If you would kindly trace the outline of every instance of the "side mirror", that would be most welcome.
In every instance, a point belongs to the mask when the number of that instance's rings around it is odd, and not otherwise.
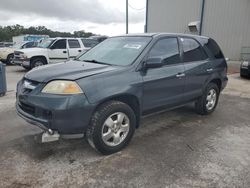
[[[158,57],[152,57],[154,58],[150,58],[146,60],[145,65],[146,68],[158,68],[163,66],[163,59]]]

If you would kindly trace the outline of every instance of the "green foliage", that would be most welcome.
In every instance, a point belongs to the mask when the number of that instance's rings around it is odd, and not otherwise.
[[[74,31],[73,34],[69,32],[65,32],[53,31],[49,29],[48,29],[44,26],[39,26],[35,27],[23,28],[25,27],[20,25],[16,24],[18,25],[6,26],[4,27],[0,26],[0,41],[4,41],[8,42],[12,41],[12,37],[15,36],[27,34],[44,35],[48,35],[53,38],[54,37],[88,37],[94,35],[93,33],[89,32],[85,32],[84,30],[78,31]]]

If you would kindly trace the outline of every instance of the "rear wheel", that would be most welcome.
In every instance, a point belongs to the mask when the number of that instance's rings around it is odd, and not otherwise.
[[[198,114],[205,115],[212,113],[215,109],[217,105],[220,93],[219,90],[218,86],[214,83],[209,83],[203,94],[197,101],[195,105],[196,105],[196,110]]]
[[[36,58],[32,60],[31,63],[31,68],[33,68],[45,65],[46,63],[44,59],[42,58]]]
[[[111,154],[119,151],[127,146],[133,136],[135,129],[136,122],[136,118],[133,110],[126,104],[122,102],[118,101],[110,101],[105,103],[99,107],[92,117],[90,125],[87,130],[86,135],[87,140],[90,145],[95,149],[105,155]]]

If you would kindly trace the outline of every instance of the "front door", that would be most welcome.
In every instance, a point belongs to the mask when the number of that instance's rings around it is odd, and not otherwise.
[[[154,108],[162,107],[160,106],[169,107],[174,106],[183,101],[183,94],[185,83],[184,65],[183,64],[180,57],[180,52],[177,38],[173,37],[169,38],[169,37],[158,40],[152,48],[149,53],[148,58],[159,58],[163,59],[163,66],[158,68],[148,68],[143,74],[142,72],[144,85],[143,102],[143,112]]]
[[[67,61],[69,57],[66,43],[66,39],[60,39],[56,41],[50,48],[49,50],[48,48],[49,62],[52,63],[56,63],[60,62]]]

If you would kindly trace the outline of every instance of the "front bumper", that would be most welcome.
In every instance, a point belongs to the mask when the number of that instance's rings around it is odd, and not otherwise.
[[[225,77],[224,78],[222,81],[221,91],[224,90],[228,83],[228,77],[227,76]]]
[[[87,126],[89,125],[90,119],[95,107],[89,103],[87,99],[84,94],[74,95],[60,95],[44,94],[40,93],[41,87],[39,90],[39,86],[28,94],[26,91],[22,92],[22,80],[18,85],[17,91],[16,110],[18,115],[31,124],[37,126],[46,131],[49,129],[56,131],[60,134],[81,134],[85,132]]]
[[[0,57],[0,61],[5,62],[7,61],[7,59],[2,57]]]
[[[19,59],[15,59],[13,60],[14,64],[19,65],[25,67],[30,67],[30,60],[28,59],[22,59],[24,60]]]
[[[242,68],[241,66],[240,74],[243,76],[250,76],[250,67],[246,68]]]

